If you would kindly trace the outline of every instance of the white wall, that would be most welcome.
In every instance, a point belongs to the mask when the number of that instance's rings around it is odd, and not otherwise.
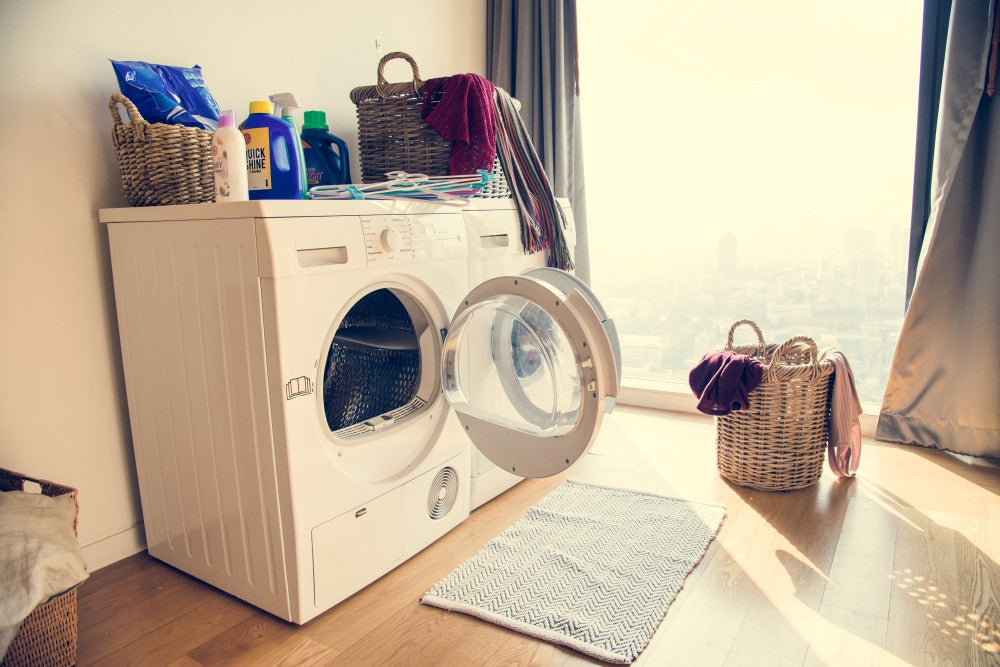
[[[125,205],[110,137],[112,122],[106,103],[118,87],[108,58],[202,67],[207,84],[222,108],[234,108],[241,120],[251,99],[265,99],[271,93],[293,91],[306,108],[326,109],[331,130],[356,146],[356,115],[348,94],[353,87],[375,83],[377,58],[374,39],[380,38],[383,52],[404,50],[416,58],[424,78],[485,70],[485,4],[482,0],[280,1],[193,1],[114,3],[108,1],[2,0],[0,7],[0,365],[0,466],[78,487],[80,494],[80,539],[91,570],[140,550],[143,539],[118,341],[106,232],[97,221],[97,209]],[[389,81],[409,79],[409,67],[399,61],[386,68]]]

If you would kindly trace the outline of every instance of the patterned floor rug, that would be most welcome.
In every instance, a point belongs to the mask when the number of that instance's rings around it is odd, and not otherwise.
[[[572,648],[599,660],[620,664],[631,664],[646,645],[691,570],[699,562],[722,523],[726,510],[718,506],[568,480],[425,594],[421,602],[453,611],[462,612],[535,637]]]

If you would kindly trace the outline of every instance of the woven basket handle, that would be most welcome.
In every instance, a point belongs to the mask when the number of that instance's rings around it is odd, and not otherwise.
[[[744,319],[734,323],[731,327],[728,334],[726,348],[728,350],[733,350],[735,330],[740,326],[745,324],[750,326],[757,336],[758,349],[757,355],[762,357],[766,350],[766,346],[762,332],[758,325],[750,319]]]
[[[132,123],[137,124],[147,124],[134,104],[126,97],[119,93],[111,95],[108,107],[115,125],[119,125],[124,124],[118,107],[119,103],[124,106]]]
[[[767,366],[767,375],[769,381],[774,381],[778,379],[777,368],[784,354],[793,348],[804,346],[808,348],[810,355],[811,380],[819,377],[821,371],[818,360],[818,349],[816,344],[813,339],[805,336],[797,336],[787,340],[775,349]]]
[[[414,59],[409,55],[403,52],[391,52],[381,58],[378,64],[376,90],[382,99],[387,99],[390,95],[389,84],[385,78],[384,73],[384,67],[390,61],[396,59],[402,59],[409,63],[412,70],[413,76],[411,84],[414,94],[419,94],[424,82],[419,75],[419,69]]]

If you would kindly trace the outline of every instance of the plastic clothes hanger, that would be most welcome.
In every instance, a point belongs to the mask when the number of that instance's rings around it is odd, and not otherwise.
[[[468,199],[476,194],[495,177],[490,173],[480,169],[477,174],[450,176],[430,176],[418,173],[411,174],[404,171],[396,170],[385,173],[390,180],[378,183],[323,186],[317,186],[310,189],[309,196],[315,199],[413,199],[435,201],[451,205],[464,206],[468,204]]]

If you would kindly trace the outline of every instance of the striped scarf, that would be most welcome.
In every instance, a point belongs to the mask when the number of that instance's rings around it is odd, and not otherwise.
[[[568,225],[564,213],[556,202],[552,188],[512,99],[507,92],[497,86],[494,97],[497,119],[497,154],[509,184],[518,212],[521,225],[521,238],[524,249],[529,253],[548,250],[547,266],[567,270],[574,267],[563,229]]]

